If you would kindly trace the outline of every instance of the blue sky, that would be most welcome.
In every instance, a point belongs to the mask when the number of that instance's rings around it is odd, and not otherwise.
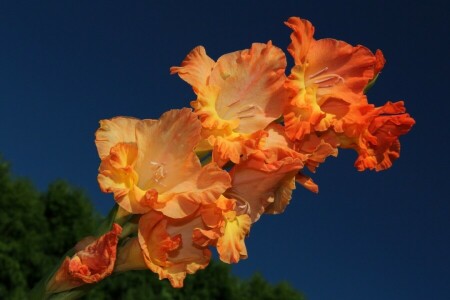
[[[99,162],[94,143],[94,134],[100,119],[121,115],[156,119],[166,110],[188,106],[195,97],[190,87],[176,76],[169,75],[169,68],[180,63],[193,47],[202,44],[213,59],[227,52],[248,48],[252,42],[271,41],[284,50],[289,43],[289,29],[282,24],[290,15],[306,18],[316,26],[316,38],[330,37],[384,51],[387,63],[376,85],[369,93],[369,101],[380,106],[388,100],[405,100],[407,110],[418,122],[409,134],[401,138],[402,148],[401,156],[391,169],[383,172],[357,172],[352,165],[356,155],[351,151],[341,151],[337,159],[332,158],[320,167],[314,178],[321,188],[318,196],[298,187],[286,212],[277,216],[266,216],[253,226],[247,242],[250,257],[233,268],[235,273],[245,278],[258,271],[272,282],[287,281],[313,299],[446,299],[450,293],[450,203],[446,192],[450,152],[448,119],[449,47],[450,26],[445,1],[238,1],[197,1],[193,4],[181,1],[100,1],[1,1],[0,6],[0,153],[11,163],[14,174],[29,178],[42,190],[55,179],[62,178],[85,190],[100,211],[105,212],[113,205],[113,198],[99,191],[96,179]]]

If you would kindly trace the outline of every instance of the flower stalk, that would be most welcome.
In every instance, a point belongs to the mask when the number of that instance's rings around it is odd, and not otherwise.
[[[116,204],[93,236],[82,240],[66,254],[59,264],[32,292],[31,299],[75,299],[83,295],[98,282],[116,272],[149,268],[162,279],[168,279],[174,288],[182,287],[186,276],[206,267],[211,259],[211,249],[217,249],[220,259],[227,263],[236,263],[248,257],[245,241],[253,224],[265,215],[282,213],[290,202],[297,184],[317,194],[319,186],[304,172],[314,172],[330,156],[337,156],[339,149],[353,149],[359,154],[354,166],[359,170],[386,170],[399,156],[400,146],[399,137],[409,132],[415,121],[406,112],[403,101],[393,102],[377,107],[369,103],[366,92],[373,85],[386,61],[380,49],[374,53],[364,46],[353,46],[337,39],[314,39],[315,28],[309,21],[293,16],[284,23],[291,29],[291,44],[286,48],[296,63],[288,72],[285,52],[270,42],[252,44],[250,48],[225,54],[215,60],[208,56],[203,46],[195,47],[179,65],[169,70],[191,85],[197,98],[189,104],[193,107],[167,111],[157,120],[120,117],[100,121],[95,141],[100,159],[98,182],[103,192],[112,194]]]

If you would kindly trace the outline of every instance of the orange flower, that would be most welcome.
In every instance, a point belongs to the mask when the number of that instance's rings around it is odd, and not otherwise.
[[[248,255],[244,240],[250,231],[251,219],[249,215],[242,212],[236,205],[236,200],[221,196],[216,203],[203,206],[200,213],[205,228],[196,228],[193,233],[193,240],[197,245],[202,246],[212,245],[216,246],[221,260],[227,263],[236,263],[241,259],[246,259]]]
[[[181,78],[192,85],[197,97],[191,104],[202,123],[204,141],[198,149],[203,150],[213,149],[213,158],[220,166],[230,160],[235,163],[239,163],[241,154],[246,156],[258,148],[260,140],[264,137],[264,128],[282,115],[286,97],[284,89],[286,60],[283,51],[270,43],[266,44],[254,43],[250,49],[229,53],[222,56],[215,62],[208,57],[203,47],[199,46],[192,50],[180,66],[171,68],[171,73],[178,73]]]
[[[201,125],[195,114],[188,109],[181,110],[172,110],[163,114],[159,120],[140,120],[122,117],[100,121],[100,128],[96,134],[96,143],[100,157],[102,161],[99,170],[98,180],[102,191],[113,193],[115,199],[120,206],[128,212],[142,214],[154,209],[172,218],[184,218],[197,210],[200,203],[209,203],[216,200],[230,185],[230,179],[228,174],[213,163],[202,167],[193,149],[201,139],[200,135]]]
[[[291,198],[292,191],[295,187],[295,177],[298,171],[302,169],[307,158],[307,156],[293,150],[293,144],[284,135],[282,126],[274,124],[267,128],[268,135],[263,148],[232,168],[230,172],[232,179],[232,187],[225,192],[225,196],[236,199],[241,210],[250,215],[252,222],[256,222],[259,218],[270,206],[270,213],[282,213]]]
[[[361,115],[358,122],[346,125],[344,134],[338,135],[342,148],[351,148],[356,150],[359,155],[355,163],[355,167],[360,171],[367,169],[374,169],[378,171],[386,169],[392,166],[392,164],[399,156],[400,149],[399,136],[406,134],[416,122],[406,113],[403,100],[395,103],[389,102],[381,107],[375,108],[371,105],[360,107],[359,111]]]
[[[294,59],[295,63],[287,82],[289,86],[295,93],[284,113],[284,119],[286,127],[286,134],[293,140],[300,140],[306,135],[316,131],[324,131],[335,125],[335,121],[345,118],[350,105],[363,103],[367,100],[363,97],[363,92],[368,83],[382,67],[381,59],[382,55],[380,50],[377,59],[370,50],[360,45],[354,47],[342,41],[331,39],[314,40],[314,28],[310,22],[293,16],[285,24],[293,30],[288,50]],[[333,130],[340,131],[339,125]]]
[[[168,278],[173,287],[182,287],[186,274],[192,274],[208,265],[211,255],[210,250],[205,247],[201,247],[193,241],[193,232],[195,228],[204,228],[201,216],[197,213],[187,218],[181,219],[177,219],[167,218],[156,210],[141,216],[139,223],[139,235],[138,237],[145,264],[154,272],[158,274],[160,279]]]
[[[61,266],[52,278],[47,285],[47,291],[51,293],[56,293],[71,289],[85,284],[98,282],[111,274],[113,270],[116,259],[116,249],[118,241],[122,228],[117,224],[113,224],[112,230],[105,234],[96,240],[93,238],[89,238],[82,241],[75,247],[77,251],[75,255],[70,258],[67,256]]]

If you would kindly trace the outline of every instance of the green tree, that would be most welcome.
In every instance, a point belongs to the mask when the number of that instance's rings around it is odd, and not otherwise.
[[[0,299],[27,299],[28,291],[55,266],[65,252],[74,246],[80,239],[93,233],[101,219],[95,212],[90,201],[83,192],[62,181],[51,184],[46,192],[40,193],[29,181],[11,177],[8,164],[0,158]],[[119,299],[192,300],[218,299],[216,300],[267,299],[303,300],[302,296],[286,283],[271,286],[261,275],[256,274],[248,280],[241,280],[231,274],[230,266],[213,260],[207,268],[187,277],[183,289],[173,289],[167,280],[161,281],[150,271],[134,271],[112,275],[93,287],[83,299]]]

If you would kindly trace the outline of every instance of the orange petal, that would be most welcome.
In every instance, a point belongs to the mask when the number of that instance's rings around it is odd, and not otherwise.
[[[310,191],[314,193],[318,193],[319,189],[318,190],[318,185],[314,183],[312,179],[308,176],[305,175],[301,173],[298,173],[295,178],[296,182],[297,182]]]
[[[263,158],[252,156],[247,160],[235,165],[230,173],[232,178],[232,187],[226,191],[225,196],[236,199],[240,202],[247,205],[247,213],[250,215],[252,222],[256,222],[264,211],[266,207],[272,203],[277,195],[277,193],[284,181],[294,177],[297,172],[303,167],[303,163],[299,158],[287,157],[271,163],[266,163]],[[287,203],[286,199],[279,202]]]
[[[323,39],[313,42],[307,55],[308,67],[305,73],[306,86],[310,86],[314,84],[318,86],[317,93],[319,98],[326,95],[332,95],[337,98],[340,98],[350,103],[358,103],[361,99],[360,95],[362,94],[367,84],[374,76],[374,67],[376,59],[372,52],[363,46],[359,45],[354,47],[342,41],[331,39]]]
[[[55,293],[71,289],[84,284],[98,282],[111,274],[113,270],[116,259],[116,250],[118,241],[122,228],[117,224],[113,224],[112,230],[105,234],[78,252],[71,258],[67,257],[61,266],[47,285],[47,292]]]
[[[207,85],[208,80],[215,62],[207,55],[205,50],[203,46],[198,46],[190,52],[182,63],[180,67],[171,67],[170,70],[171,74],[177,73],[180,77],[191,85],[195,89],[193,90],[197,90],[202,86]]]
[[[265,213],[270,214],[278,214],[283,213],[286,207],[289,203],[292,197],[292,191],[296,188],[295,181],[296,177],[292,176],[287,176],[280,181],[279,185],[274,194],[274,201],[269,205],[265,208]]]
[[[249,215],[245,214],[237,216],[235,211],[230,211],[225,213],[226,222],[225,222],[223,234],[217,241],[217,248],[220,258],[223,262],[230,263],[237,263],[241,259],[247,259],[247,250],[244,241],[245,236],[249,234],[251,223],[251,219]]]
[[[407,133],[415,123],[414,119],[409,116],[409,114],[401,114],[397,115],[379,115],[374,118],[370,124],[365,134],[376,138],[376,142],[372,142],[368,139],[363,137],[362,142],[366,144],[362,145],[358,157],[355,163],[356,168],[361,171],[367,169],[374,169],[378,171],[384,170],[392,166],[392,164],[400,155],[400,148],[399,137]],[[387,104],[389,107],[390,103]]]
[[[106,193],[113,193],[116,201],[122,208],[131,213],[145,213],[151,208],[143,202],[142,199],[152,194],[150,190],[148,194],[136,186],[139,176],[134,167],[137,157],[137,148],[135,143],[119,143],[111,148],[110,155],[104,158],[101,163],[99,170],[98,180],[101,190]],[[157,198],[157,194],[152,196]]]
[[[216,166],[212,165],[203,168],[193,150],[200,139],[200,133],[201,125],[194,113],[187,109],[172,110],[162,115],[158,122],[147,122],[137,123],[136,132],[139,154],[136,164],[136,171],[139,175],[139,181],[137,185],[144,190],[155,188],[158,192],[157,201],[153,203],[153,208],[162,212],[169,217],[181,218],[191,214],[197,209],[199,203],[215,200],[230,184],[230,180],[228,174]]]
[[[374,77],[376,76],[380,73],[384,66],[386,62],[385,58],[381,50],[379,49],[377,49],[375,53],[376,61],[374,68]]]
[[[225,165],[229,160],[236,164],[240,162],[242,157],[245,158],[259,149],[261,141],[267,134],[265,131],[261,130],[249,135],[240,135],[236,134],[231,136],[224,136],[226,137],[219,136],[215,137],[211,135],[209,139],[210,143],[214,145],[212,156],[214,161],[220,166]]]
[[[134,118],[124,117],[116,117],[109,120],[100,120],[100,128],[96,131],[95,136],[96,137],[95,142],[100,158],[103,159],[110,154],[110,151],[112,147],[119,143],[135,143],[135,125],[139,120]]]
[[[302,65],[305,61],[306,56],[309,51],[310,44],[313,41],[314,29],[313,25],[307,20],[296,17],[290,17],[285,24],[294,31],[290,34],[291,43],[288,47],[289,52],[294,59],[296,65]]]
[[[220,91],[215,100],[215,108],[220,118],[227,120],[239,120],[239,125],[235,132],[245,133],[249,134],[263,129],[270,123],[282,114],[285,89],[284,89],[286,61],[283,51],[269,42],[266,44],[255,43],[248,49],[226,54],[220,57],[212,71],[209,85],[220,87]]]
[[[160,279],[168,278],[173,287],[182,287],[186,274],[193,274],[198,270],[206,267],[209,262],[211,254],[209,250],[194,243],[193,238],[193,232],[195,228],[204,227],[200,216],[178,220],[170,219],[157,212],[151,212],[142,216],[139,223],[139,241],[143,254],[144,259],[148,267],[154,272],[158,274]]]
[[[211,163],[198,170],[196,173],[191,174],[191,177],[170,189],[160,196],[160,201],[165,205],[160,207],[156,206],[155,209],[161,211],[163,214],[172,218],[182,218],[191,214],[198,208],[200,204],[207,204],[216,200],[225,190],[231,186],[231,180],[229,174],[225,171],[218,167],[215,163]]]
[[[206,81],[202,79],[203,84],[194,89],[198,98],[191,104],[202,123],[203,129],[202,135],[205,140],[199,145],[202,150],[213,149],[214,161],[221,166],[230,160],[235,163],[239,162],[241,155],[247,155],[246,151],[259,142],[256,138],[265,127],[281,115],[287,98],[287,90],[285,86],[285,75],[286,59],[282,50],[269,43],[265,44],[254,43],[251,48],[226,54],[220,57],[217,62],[212,68],[210,77]],[[193,55],[187,57],[186,65],[173,70],[179,73],[191,65],[192,57],[198,57],[198,48]],[[207,74],[206,70],[202,74]],[[196,84],[192,80],[191,84]]]
[[[338,152],[337,148],[338,140],[333,132],[330,131],[320,136],[315,134],[311,134],[307,136],[303,139],[295,144],[295,150],[303,154],[307,157],[305,164],[310,171],[314,172],[319,165],[324,162],[327,157],[332,156],[337,156]]]

